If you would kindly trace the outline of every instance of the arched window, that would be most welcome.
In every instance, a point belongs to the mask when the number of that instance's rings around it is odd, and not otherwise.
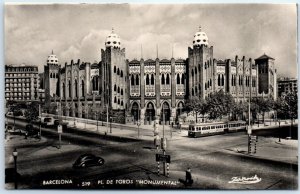
[[[114,91],[116,91],[117,90],[116,83],[114,86]]]
[[[120,76],[121,77],[123,77],[123,71],[121,69]]]
[[[236,86],[236,74],[234,77],[234,86]]]
[[[197,95],[198,94],[197,85],[195,88],[195,94]]]
[[[52,73],[50,73],[50,78],[52,78]]]
[[[161,79],[161,84],[164,85],[165,83],[165,77],[163,73]]]
[[[99,90],[99,82],[98,84],[99,80],[99,77],[97,75],[95,78],[95,84],[96,82],[95,86],[95,90]]]
[[[82,97],[86,96],[85,95],[85,88],[84,81],[83,79],[81,85],[82,93]]]
[[[180,77],[178,73],[177,76],[177,84],[180,84]]]
[[[121,95],[123,95],[123,89],[121,89]]]
[[[68,84],[69,94],[69,98],[71,98],[71,81],[69,80]]]
[[[197,67],[195,67],[195,75],[197,75]]]
[[[241,75],[241,85],[243,85],[243,79]]]
[[[123,106],[123,101],[121,101],[121,106]]]
[[[139,75],[136,75],[136,85],[139,85]]]
[[[117,99],[115,95],[114,99],[114,103],[117,103]]]
[[[131,75],[131,85],[134,86],[134,75]]]
[[[166,83],[168,86],[170,83],[170,79],[169,74],[167,74]]]
[[[220,81],[221,77],[220,79],[220,74],[218,74],[218,86],[222,85],[221,84],[221,79]]]
[[[154,85],[154,76],[155,75],[151,74],[151,85]]]
[[[205,83],[205,91],[207,88],[207,83]]]
[[[118,99],[118,104],[120,104],[120,99]]]
[[[120,74],[119,67],[117,70],[117,75],[119,75]]]
[[[76,79],[75,80],[75,96],[77,99],[78,95],[78,83]]]
[[[234,86],[234,76],[233,74],[231,80],[232,78],[231,82],[231,85]]]
[[[194,89],[192,87],[192,96],[194,96]]]
[[[200,93],[201,91],[201,85],[200,84],[198,85],[199,91]]]
[[[182,74],[181,80],[181,84],[184,84],[185,74]]]
[[[116,73],[116,66],[114,66],[114,73]]]
[[[224,75],[222,73],[222,86],[224,86]]]
[[[95,88],[95,79],[94,78],[96,77],[93,77],[92,82],[92,89],[94,92]]]
[[[146,77],[146,85],[149,85],[150,81],[149,78],[149,74],[147,74]]]
[[[210,78],[210,86],[212,86],[212,80]]]
[[[120,93],[120,89],[118,85],[118,87],[117,92]]]
[[[63,91],[63,98],[67,97],[65,95],[65,91],[66,87],[65,89],[65,83],[63,83],[63,89],[62,87]]]
[[[194,72],[192,68],[192,77],[194,77]]]

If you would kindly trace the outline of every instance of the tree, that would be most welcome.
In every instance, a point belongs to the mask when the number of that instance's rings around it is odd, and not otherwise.
[[[291,123],[294,122],[292,121],[298,117],[298,97],[296,92],[290,92],[292,93],[288,93],[283,96],[282,97],[280,100],[281,103],[280,103],[279,107],[281,114],[287,115],[290,120],[291,118]]]
[[[271,107],[274,107],[274,101],[270,98],[265,99],[261,97],[254,97],[256,98],[252,98],[251,103],[251,110],[257,117],[258,115],[258,127],[259,125],[259,114],[261,114],[263,118],[263,123],[265,120],[265,113],[270,111],[274,108]]]
[[[196,114],[196,124],[198,121],[198,114],[200,114],[204,116],[208,111],[208,106],[206,100],[203,99],[198,97],[199,96],[195,96],[191,97],[187,102],[185,107],[186,109],[186,110],[195,112]]]
[[[233,104],[232,111],[233,120],[239,120],[245,111],[246,112],[248,109],[248,105],[244,103],[240,102],[236,102]]]
[[[234,104],[234,100],[232,96],[230,94],[226,93],[222,90],[213,93],[207,98],[208,110],[211,119],[222,118],[222,116],[230,114],[230,113],[232,110]]]
[[[34,121],[38,119],[39,113],[38,102],[34,102],[30,103],[27,107],[27,108],[25,112],[25,117],[28,123],[32,123]]]

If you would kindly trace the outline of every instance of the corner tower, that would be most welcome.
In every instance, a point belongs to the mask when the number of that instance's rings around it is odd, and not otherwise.
[[[104,109],[108,105],[109,108],[113,110],[124,110],[127,106],[127,87],[126,83],[127,69],[125,55],[125,48],[121,49],[121,41],[120,36],[115,33],[113,28],[112,31],[107,37],[105,43],[105,50],[101,48],[101,66],[100,70],[101,84],[101,108]]]
[[[273,98],[275,101],[277,98],[277,75],[275,67],[275,59],[265,54],[260,57],[256,59],[255,60],[255,65],[257,66],[258,78],[258,95],[261,96],[268,97],[266,96]]]
[[[209,42],[206,33],[201,30],[201,27],[199,27],[199,30],[195,33],[193,43],[193,48],[189,47],[188,50],[188,63],[187,67],[188,81],[187,95],[189,99],[194,96],[198,96],[200,98],[204,98],[209,94],[208,89],[213,86],[214,81],[213,76],[213,47],[209,46]]]
[[[60,68],[58,64],[59,63],[58,59],[56,55],[55,56],[52,49],[52,53],[48,56],[46,66],[44,66],[44,71],[45,95],[45,99],[46,103],[50,103],[51,97],[60,96],[59,83],[59,70]]]

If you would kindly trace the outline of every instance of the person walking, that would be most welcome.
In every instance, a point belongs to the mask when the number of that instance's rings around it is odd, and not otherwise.
[[[186,186],[189,186],[193,184],[192,174],[191,173],[191,169],[188,167],[186,171],[186,179],[185,183],[186,181]]]

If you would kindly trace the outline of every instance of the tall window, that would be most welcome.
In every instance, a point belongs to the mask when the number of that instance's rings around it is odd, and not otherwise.
[[[139,75],[136,75],[136,85],[139,85]]]
[[[68,87],[69,91],[69,98],[71,98],[71,81],[69,79],[68,85],[69,89]]]
[[[222,85],[221,84],[221,81],[220,74],[218,74],[218,86]]]
[[[154,85],[154,75],[152,73],[151,78],[151,85]]]
[[[131,75],[131,85],[134,86],[134,75]]]
[[[82,93],[82,97],[85,97],[85,88],[84,81],[83,79],[81,85]]]
[[[165,77],[163,73],[161,79],[161,84],[164,85],[165,83]]]
[[[65,88],[66,90],[65,85],[65,83],[63,83],[63,98],[67,97],[65,95]]]
[[[117,70],[117,75],[119,75],[120,74],[119,67]]]
[[[150,84],[149,75],[150,74],[147,74],[146,79],[146,85],[149,85]]]
[[[170,83],[170,79],[169,74],[167,74],[166,83],[168,86]]]
[[[178,73],[177,76],[177,84],[180,84],[180,77]]]
[[[75,95],[76,99],[78,96],[77,91],[78,93],[78,84],[77,86],[78,83],[76,79],[75,81]]]
[[[181,80],[181,84],[184,84],[185,74],[182,74]]]
[[[222,86],[224,86],[224,75],[222,73]]]
[[[116,73],[116,66],[114,66],[114,73]]]

